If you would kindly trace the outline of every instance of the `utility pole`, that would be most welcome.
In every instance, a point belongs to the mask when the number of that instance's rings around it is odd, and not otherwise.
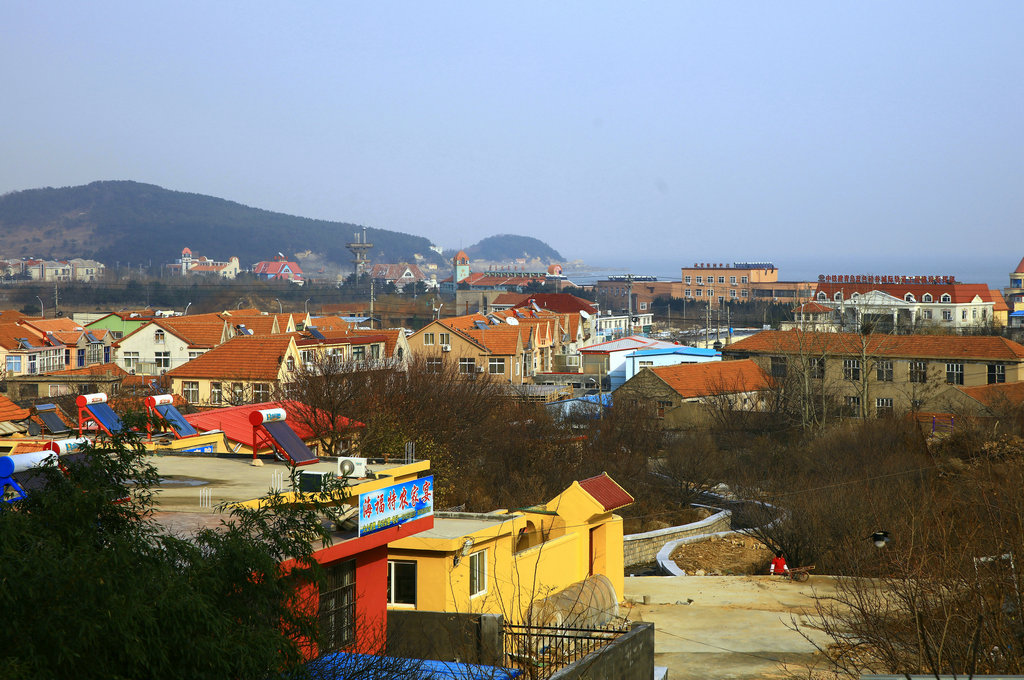
[[[374,277],[370,276],[370,289],[369,312],[371,328],[373,328],[374,304],[375,299],[374,294]]]
[[[710,328],[710,302],[706,306],[706,312],[705,335],[705,348],[710,347],[710,341],[709,336]]]
[[[54,304],[54,314],[56,318],[59,307],[58,284],[57,279],[54,282],[54,295],[55,299]]]

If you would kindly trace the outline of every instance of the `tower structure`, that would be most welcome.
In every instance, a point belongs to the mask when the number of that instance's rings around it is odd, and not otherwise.
[[[357,278],[361,276],[366,270],[369,263],[368,254],[369,250],[373,248],[373,244],[366,241],[366,231],[364,227],[361,233],[355,233],[353,242],[346,243],[346,248],[353,254],[353,267]]]
[[[457,284],[466,278],[470,275],[470,262],[468,256],[464,251],[460,250],[453,259],[454,273],[453,282]]]

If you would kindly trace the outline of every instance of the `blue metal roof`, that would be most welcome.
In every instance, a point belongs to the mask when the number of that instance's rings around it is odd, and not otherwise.
[[[711,357],[720,356],[721,352],[710,348],[702,348],[687,346],[678,346],[673,348],[653,349],[645,349],[637,350],[628,356],[676,355],[699,356]]]
[[[1020,310],[1018,310],[1010,313],[1009,316],[1018,317],[1024,317],[1024,309]]]
[[[376,657],[369,655],[338,652],[320,657],[307,664],[314,672],[315,678],[318,671],[325,677],[343,677],[346,671],[360,671],[359,677],[369,680],[388,680],[399,677],[415,680],[509,680],[523,675],[521,670],[489,666],[460,663],[390,657]]]

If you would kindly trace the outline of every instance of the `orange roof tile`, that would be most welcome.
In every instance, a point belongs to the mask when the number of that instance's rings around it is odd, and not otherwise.
[[[4,310],[0,312],[0,324],[11,323],[15,323],[21,320],[26,320],[30,321],[39,319],[37,317],[33,317],[16,310]]]
[[[30,415],[29,410],[20,407],[5,396],[0,395],[0,422],[17,421],[28,419]]]
[[[722,348],[723,355],[749,352],[763,354],[777,353],[844,354],[860,354],[864,351],[873,356],[886,356],[912,358],[938,358],[993,359],[1019,361],[1024,359],[1024,346],[999,336],[910,335],[901,336],[879,334],[865,335],[850,333],[821,333],[792,330],[788,331],[762,331]]]
[[[512,326],[491,326],[487,330],[477,329],[464,329],[459,331],[484,347],[492,354],[501,355],[513,355],[517,353],[521,335],[520,328]]]
[[[989,291],[989,297],[985,300],[994,302],[993,308],[993,312],[1008,311],[1010,310],[1005,300],[1000,291],[991,289]]]
[[[49,372],[48,375],[85,375],[108,376],[126,376],[130,374],[115,363],[106,363],[104,364],[97,364],[89,366],[71,369],[66,369]]]
[[[404,331],[400,329],[377,330],[362,330],[352,329],[349,333],[356,336],[378,336],[383,338],[385,342],[385,355],[392,356],[395,352],[399,337]]]
[[[1022,258],[1022,259],[1015,268],[1012,273],[1024,273],[1024,258]]]
[[[20,322],[21,325],[29,325],[43,332],[47,332],[68,331],[73,332],[77,330],[81,330],[83,326],[68,318],[58,318],[56,319],[25,319]]]
[[[225,321],[218,319],[210,319],[195,317],[175,317],[162,320],[156,323],[188,343],[190,348],[211,348],[221,344],[225,337]]]
[[[166,375],[176,378],[196,378],[276,381],[292,338],[288,336],[258,337],[244,336],[235,338],[170,371]]]
[[[648,369],[684,398],[693,398],[716,395],[758,391],[768,388],[771,382],[769,376],[752,359],[732,361],[719,361],[658,367]]]
[[[903,300],[908,293],[913,295],[915,300],[922,302],[924,294],[932,294],[933,302],[939,303],[943,294],[949,294],[953,304],[970,303],[975,296],[981,296],[984,300],[988,290],[987,284],[971,284],[959,283],[949,284],[937,283],[933,284],[923,283],[884,283],[818,282],[815,293],[824,292],[830,301],[839,292],[848,301],[854,293],[862,295],[871,291],[879,291]]]
[[[960,391],[969,397],[988,407],[1020,406],[1024,403],[1024,382],[993,384],[969,387],[957,387]]]
[[[825,313],[830,313],[834,309],[821,304],[817,302],[811,301],[803,304],[794,309],[794,313],[814,314]]]
[[[23,326],[13,323],[0,324],[0,347],[9,350],[17,349],[19,345],[18,338],[26,338],[36,346],[43,341],[43,337],[39,332],[34,329]]]

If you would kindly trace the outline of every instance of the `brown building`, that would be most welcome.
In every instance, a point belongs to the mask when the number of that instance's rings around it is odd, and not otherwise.
[[[802,302],[812,298],[816,282],[778,281],[778,268],[772,263],[737,262],[732,264],[720,263],[696,263],[691,267],[683,267],[681,271],[683,298],[720,304],[726,301],[743,301],[757,300]]]

